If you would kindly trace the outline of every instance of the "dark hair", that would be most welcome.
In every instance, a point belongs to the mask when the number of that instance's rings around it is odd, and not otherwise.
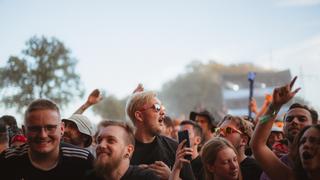
[[[25,112],[25,119],[26,121],[27,117],[29,114],[30,113],[37,110],[52,110],[56,111],[59,115],[60,117],[60,112],[59,108],[56,103],[50,100],[46,99],[38,99],[36,100],[35,100],[29,104]]]
[[[167,127],[173,127],[174,125],[172,120],[169,116],[165,115],[163,119],[164,125]]]
[[[295,108],[301,108],[306,110],[310,113],[312,120],[312,124],[317,124],[318,120],[318,115],[317,111],[312,108],[308,107],[307,105],[303,105],[299,103],[295,103],[293,104],[289,107],[288,111]],[[284,117],[285,120],[286,116],[286,114]]]
[[[319,131],[320,133],[320,124],[315,124],[313,125],[304,127],[298,134],[295,138],[292,145],[291,151],[289,152],[289,156],[292,160],[294,164],[293,171],[294,172],[297,179],[308,179],[307,173],[305,169],[304,169],[302,165],[301,160],[299,153],[300,141],[303,135],[308,129],[313,128]]]
[[[130,144],[135,145],[134,130],[134,128],[132,126],[125,122],[121,121],[104,120],[100,122],[98,126],[97,131],[95,135],[96,138],[100,132],[100,129],[103,128],[110,126],[116,126],[120,127],[124,129],[126,133],[126,137],[125,142],[128,144],[126,145]]]
[[[188,124],[193,126],[193,130],[194,130],[196,136],[200,136],[202,141],[203,137],[202,129],[198,124],[191,120],[185,120],[181,122],[180,125],[180,126],[184,125],[188,125]]]

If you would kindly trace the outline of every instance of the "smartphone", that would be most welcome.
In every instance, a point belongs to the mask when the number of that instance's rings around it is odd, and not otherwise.
[[[182,130],[184,131],[179,131],[178,134],[179,145],[184,139],[186,139],[186,143],[183,145],[186,147],[190,147],[189,133],[188,130]],[[186,155],[185,158],[186,159],[191,161],[192,159],[191,155]]]

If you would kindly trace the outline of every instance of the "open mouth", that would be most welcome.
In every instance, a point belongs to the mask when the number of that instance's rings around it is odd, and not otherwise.
[[[305,151],[302,153],[302,157],[304,160],[308,160],[313,158],[312,154],[307,151]]]

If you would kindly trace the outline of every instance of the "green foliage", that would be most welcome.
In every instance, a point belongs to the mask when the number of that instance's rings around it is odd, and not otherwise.
[[[174,116],[186,115],[187,119],[190,111],[205,108],[212,112],[215,117],[221,116],[224,112],[223,97],[221,88],[222,84],[221,75],[224,74],[237,74],[241,73],[245,74],[250,71],[259,72],[263,72],[267,70],[255,66],[251,64],[243,64],[229,65],[229,66],[221,64],[211,61],[207,64],[203,64],[199,61],[195,61],[186,66],[186,73],[181,75],[170,81],[164,84],[160,93],[160,98],[166,107],[168,113]]]
[[[39,38],[35,36],[26,42],[27,48],[22,51],[23,57],[11,56],[7,62],[5,67],[0,68],[0,74],[1,78],[0,83],[2,101],[6,107],[14,108],[19,112],[34,99],[39,98],[45,98],[52,99],[61,106],[66,105],[76,96],[83,96],[83,90],[80,83],[80,77],[75,71],[77,60],[70,57],[70,51],[66,48],[62,42],[55,38],[48,39],[44,37]]]

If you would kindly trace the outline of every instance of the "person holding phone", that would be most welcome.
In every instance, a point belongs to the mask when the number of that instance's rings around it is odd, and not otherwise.
[[[192,170],[194,175],[197,180],[204,179],[204,173],[203,166],[202,164],[200,155],[198,150],[200,145],[202,141],[202,136],[203,136],[201,127],[195,122],[190,120],[185,120],[180,123],[180,130],[183,131],[188,131],[188,134],[190,143],[190,147],[193,151],[192,150],[191,160],[190,158]]]

